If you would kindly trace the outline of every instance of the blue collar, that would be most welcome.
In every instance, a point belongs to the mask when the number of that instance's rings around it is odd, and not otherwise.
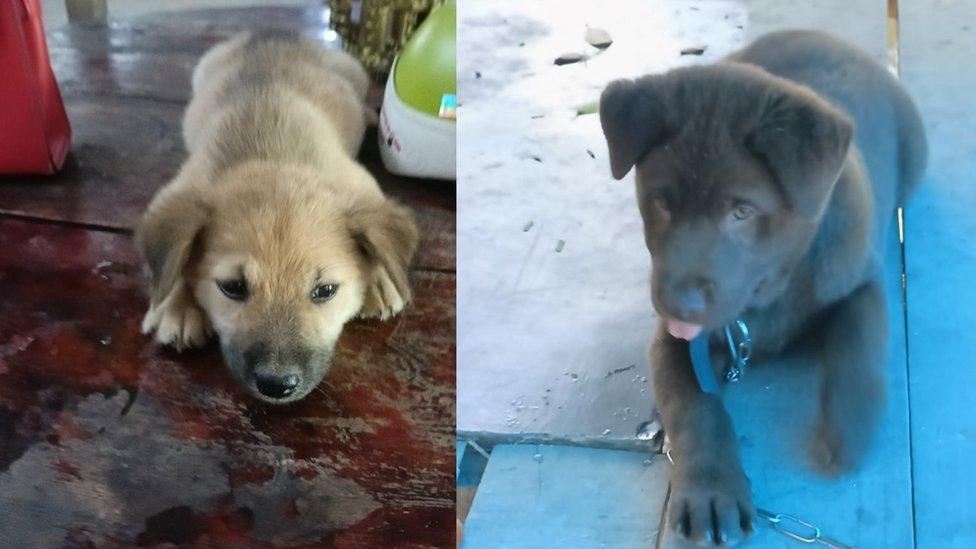
[[[752,341],[750,333],[744,321],[737,319],[724,327],[724,333],[728,348],[730,360],[724,372],[725,381],[731,382],[738,381],[741,377],[745,368],[749,361]],[[703,331],[689,343],[690,357],[699,386],[703,392],[717,395],[721,392],[710,359],[709,332]]]

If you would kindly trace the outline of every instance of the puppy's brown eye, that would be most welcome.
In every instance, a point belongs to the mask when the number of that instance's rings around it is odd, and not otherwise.
[[[338,291],[339,285],[337,284],[320,284],[313,289],[311,296],[312,301],[316,303],[323,303],[333,298]]]
[[[245,301],[249,296],[249,292],[247,284],[245,280],[230,280],[224,281],[218,280],[216,283],[218,287],[225,296],[234,301]]]
[[[740,221],[746,220],[752,217],[756,214],[756,208],[744,203],[739,203],[734,206],[731,212],[733,219]]]

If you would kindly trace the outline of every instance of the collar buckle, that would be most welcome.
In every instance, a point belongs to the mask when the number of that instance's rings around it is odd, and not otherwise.
[[[740,380],[750,359],[752,342],[751,336],[747,326],[742,319],[737,319],[725,326],[724,331],[728,347],[729,353],[731,359],[724,373],[725,381],[734,382]]]
[[[723,374],[725,381],[730,382],[738,381],[742,376],[751,356],[752,339],[747,326],[744,321],[736,319],[724,327],[724,332],[730,356],[730,360]],[[710,333],[703,331],[689,343],[690,360],[700,388],[704,393],[720,394],[720,390],[717,377],[712,367],[710,359]]]

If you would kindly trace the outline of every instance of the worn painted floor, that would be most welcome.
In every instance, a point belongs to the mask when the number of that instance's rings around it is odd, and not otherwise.
[[[461,117],[460,138],[460,163],[459,422],[462,438],[502,444],[491,459],[467,519],[465,547],[544,547],[550,538],[572,547],[645,547],[655,538],[661,509],[625,525],[615,519],[648,507],[644,477],[666,478],[668,464],[657,459],[641,470],[633,465],[651,458],[647,443],[634,437],[635,426],[650,415],[645,352],[654,318],[648,300],[647,263],[630,181],[611,181],[596,117],[574,117],[573,107],[596,96],[609,79],[719,58],[754,36],[780,28],[819,28],[842,36],[887,61],[885,3],[875,0],[798,2],[749,1],[624,3],[615,10],[557,13],[485,3],[461,12],[460,30],[496,46],[487,51],[460,41],[460,99],[468,114]],[[976,547],[976,502],[972,461],[975,456],[972,360],[976,345],[971,329],[971,284],[976,258],[972,243],[973,157],[976,72],[969,61],[976,46],[976,5],[932,0],[901,3],[900,75],[921,109],[933,153],[927,178],[906,213],[907,307],[898,282],[903,265],[894,225],[889,237],[888,298],[892,334],[888,373],[889,400],[883,427],[866,464],[856,474],[830,481],[812,474],[803,457],[818,383],[810,361],[803,357],[757,366],[724,396],[736,424],[757,504],[813,522],[839,541],[863,547]],[[586,24],[609,30],[615,41],[607,52],[579,65],[552,66],[555,56],[581,49]],[[794,547],[794,542],[765,528],[748,547]],[[584,462],[572,447],[504,445],[518,442],[574,443],[588,453]],[[534,498],[518,496],[533,473],[537,482]],[[693,46],[707,46],[702,57],[680,56],[679,50]],[[594,446],[630,449],[630,459]],[[665,535],[663,546],[677,545]]]
[[[183,354],[160,348],[138,332],[146,301],[141,268],[129,233],[149,198],[177,169],[182,153],[178,129],[194,61],[209,46],[238,29],[271,26],[303,28],[329,38],[322,9],[259,8],[203,11],[151,17],[99,27],[62,28],[50,31],[51,55],[74,129],[74,147],[67,169],[54,179],[7,177],[0,179],[0,501],[0,547],[107,547],[192,543],[216,547],[305,547],[450,546],[454,536],[455,280],[454,276],[454,185],[393,177],[382,169],[371,137],[361,157],[387,191],[417,209],[425,237],[412,277],[417,302],[391,322],[354,321],[344,331],[332,369],[319,390],[297,405],[273,408],[254,401],[237,389],[214,346]]]

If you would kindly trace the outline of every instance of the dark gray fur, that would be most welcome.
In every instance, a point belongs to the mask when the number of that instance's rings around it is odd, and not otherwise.
[[[645,223],[645,237],[653,258],[652,296],[661,317],[690,321],[713,331],[734,318],[744,318],[753,332],[758,356],[774,356],[800,337],[812,337],[822,351],[823,371],[819,417],[812,450],[815,463],[829,475],[856,468],[865,454],[883,410],[888,330],[882,279],[885,238],[896,206],[908,198],[923,176],[927,153],[923,127],[913,103],[897,80],[867,54],[822,32],[794,31],[765,35],[724,62],[609,84],[601,99],[600,112],[615,177],[620,178],[636,165],[638,200]],[[719,398],[700,391],[689,361],[688,343],[670,336],[663,322],[651,349],[654,395],[675,456],[668,521],[678,533],[696,543],[732,545],[752,531],[755,514],[748,482],[740,463],[733,425]],[[766,205],[741,225],[721,209],[732,189],[754,195]]]

